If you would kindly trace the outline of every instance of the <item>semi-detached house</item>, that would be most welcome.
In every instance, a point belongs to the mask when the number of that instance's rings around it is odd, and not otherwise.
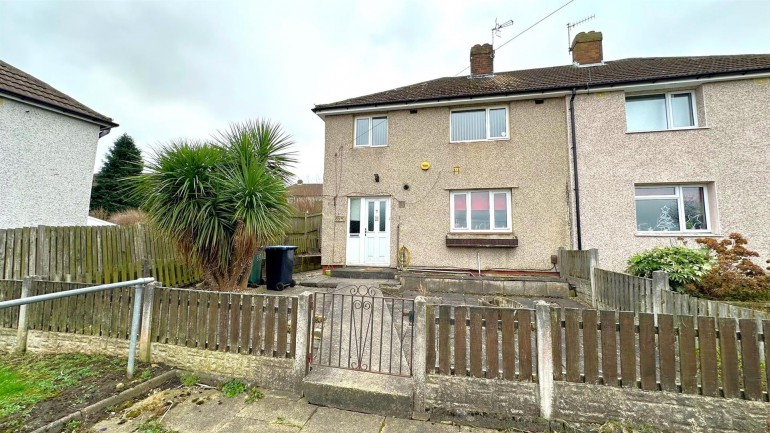
[[[602,266],[622,270],[629,255],[651,246],[675,242],[677,237],[721,237],[734,230],[743,233],[762,256],[770,256],[770,54],[603,60],[602,33],[590,32],[578,34],[572,44],[573,65],[504,72],[493,71],[494,51],[489,44],[471,48],[469,76],[441,78],[333,103],[318,105],[312,110],[325,121],[324,216],[322,238],[324,266],[396,266],[399,250],[408,252],[410,267],[499,270],[549,270],[558,247],[599,248]]]

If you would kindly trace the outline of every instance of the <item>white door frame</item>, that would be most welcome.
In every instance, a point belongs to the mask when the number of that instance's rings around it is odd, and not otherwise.
[[[390,267],[391,201],[389,196],[377,196],[375,197],[348,197],[348,210],[346,218],[346,265],[354,266]],[[350,230],[351,224],[350,213],[352,200],[360,199],[359,228],[360,232],[351,236]],[[368,232],[368,207],[371,202],[375,203],[374,207],[375,215],[373,232]],[[379,231],[379,223],[382,218],[378,203],[382,201],[385,203],[385,222],[384,231]],[[376,249],[380,251],[379,260],[367,260],[367,247]]]

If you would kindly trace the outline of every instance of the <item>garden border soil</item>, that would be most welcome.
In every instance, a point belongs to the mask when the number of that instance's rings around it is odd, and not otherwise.
[[[65,424],[73,420],[82,419],[107,407],[116,405],[128,400],[139,396],[154,388],[158,387],[166,383],[179,376],[180,370],[174,369],[141,383],[134,387],[126,390],[117,395],[112,396],[70,414],[35,430],[31,433],[56,432],[61,431]]]

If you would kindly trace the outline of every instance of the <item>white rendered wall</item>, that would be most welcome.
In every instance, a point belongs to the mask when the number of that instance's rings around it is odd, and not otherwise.
[[[47,110],[0,97],[0,228],[10,228],[41,225],[85,225],[88,213],[94,162],[100,126]]]

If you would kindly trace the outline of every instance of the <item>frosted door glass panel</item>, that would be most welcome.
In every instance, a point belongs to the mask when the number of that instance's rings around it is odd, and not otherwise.
[[[479,110],[477,111],[472,111],[452,112],[451,117],[451,137],[452,141],[459,141],[482,140],[486,139],[486,110]]]
[[[369,145],[369,121],[368,117],[363,119],[356,119],[356,136],[355,145]]]
[[[360,224],[361,214],[361,201],[360,197],[355,199],[351,199],[350,204],[349,227],[349,231],[351,235],[356,235],[360,234],[361,230]]]
[[[678,95],[672,95],[671,98],[672,126],[676,128],[687,127],[691,127],[695,125],[694,121],[692,107],[692,94],[680,94]]]
[[[704,189],[701,187],[682,187],[685,223],[685,229],[690,230],[707,230],[708,228],[706,214],[706,207],[704,193]]]
[[[372,146],[383,146],[387,145],[387,118],[383,117],[376,117],[372,119],[372,132],[371,130],[372,138]]]
[[[386,202],[384,201],[380,201],[379,204],[379,231],[381,232],[385,232],[386,228]]]
[[[374,229],[374,202],[372,201],[367,202],[368,207],[367,211],[368,217],[368,231],[373,233]]]
[[[626,109],[627,125],[628,131],[639,131],[660,130],[667,129],[667,121],[665,95],[653,95],[651,96],[628,97],[626,100]]]
[[[506,109],[493,109],[489,111],[490,119],[490,138],[498,138],[507,137]]]
[[[680,226],[677,199],[656,199],[652,200],[636,200],[636,218],[638,231],[680,231]]]

